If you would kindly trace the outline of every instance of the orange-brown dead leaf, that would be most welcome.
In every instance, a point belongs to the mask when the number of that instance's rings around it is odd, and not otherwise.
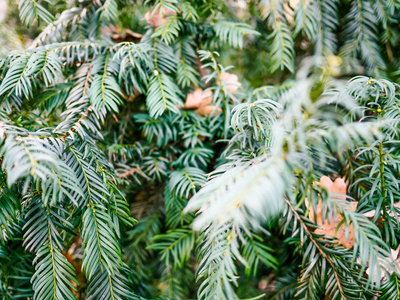
[[[226,87],[226,88],[230,93],[234,94],[242,84],[238,81],[238,77],[237,75],[226,72],[220,75],[221,79],[224,83]],[[218,79],[217,82],[218,83],[219,83]]]
[[[217,115],[222,112],[222,109],[220,107],[216,108],[216,105],[205,105],[207,106],[202,106],[199,108],[195,110],[195,112],[202,116],[211,115],[209,114],[214,113],[214,115]]]
[[[211,90],[204,91],[200,88],[196,88],[194,92],[192,93],[187,94],[186,100],[185,103],[185,108],[192,109],[196,109],[209,104],[212,102],[212,96],[213,94]]]
[[[112,25],[109,25],[110,35],[112,39],[115,43],[128,42],[135,42],[135,43],[139,42],[143,35],[132,31],[133,30],[127,29],[123,29],[114,25],[110,24]]]
[[[211,90],[204,91],[200,88],[196,88],[194,92],[187,95],[184,107],[188,109],[195,109],[196,113],[202,116],[211,115],[209,114],[214,113],[216,115],[223,111],[222,110],[221,108],[210,104],[212,101],[212,96],[213,94]]]
[[[337,227],[343,219],[339,213],[336,213],[334,218],[331,214],[330,218],[325,218],[325,220],[322,220],[322,204],[321,198],[317,206],[316,217],[316,221],[313,207],[310,207],[310,211],[309,215],[310,219],[316,222],[321,228],[316,229],[314,233],[337,237],[338,243],[342,245],[347,248],[352,248],[354,245],[354,229],[352,224],[348,224],[348,236],[346,239],[346,225],[342,223],[337,231]],[[332,197],[345,200],[346,198],[346,192],[347,188],[344,179],[338,177],[333,183],[330,178],[326,176],[322,176],[319,182],[313,184],[322,186],[328,190]],[[350,209],[355,212],[357,206],[357,202],[350,202],[350,206],[345,209]]]
[[[144,17],[147,23],[151,25],[151,27],[158,27],[162,25],[166,22],[166,17],[169,15],[176,15],[176,13],[171,10],[167,8],[160,9],[162,8],[160,7],[155,11],[154,15],[152,11],[147,12]]]

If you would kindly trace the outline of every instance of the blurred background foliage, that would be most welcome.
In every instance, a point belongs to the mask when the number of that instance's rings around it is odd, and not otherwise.
[[[370,4],[359,18],[360,26],[365,27],[366,34],[371,40],[365,45],[361,44],[362,38],[350,37],[352,31],[363,31],[352,23],[352,7],[356,2],[335,0],[326,2],[322,1],[290,0],[277,1],[276,9],[279,13],[275,18],[283,29],[280,37],[275,35],[275,26],[268,15],[267,9],[260,8],[264,1],[246,0],[214,0],[211,4],[204,2],[204,11],[213,11],[215,20],[221,19],[249,24],[260,34],[245,37],[244,46],[238,49],[226,44],[212,44],[221,56],[220,60],[223,65],[235,65],[235,72],[241,74],[241,80],[246,81],[253,87],[273,84],[294,78],[294,72],[305,57],[312,55],[337,55],[346,61],[331,59],[331,63],[341,65],[341,76],[346,78],[356,74],[375,75],[397,82],[400,80],[398,43],[400,35],[400,29],[397,25],[399,14],[397,1],[364,1]],[[0,19],[2,23],[0,37],[5,42],[0,44],[0,55],[4,57],[11,50],[24,49],[28,47],[46,25],[43,21],[39,27],[36,21],[29,27],[22,25],[19,16],[18,1],[8,0],[1,0],[1,12]],[[119,0],[118,17],[115,21],[114,33],[121,40],[136,40],[126,32],[143,34],[147,31],[144,15],[151,7],[151,3],[139,0],[134,5],[128,0]],[[58,0],[51,3],[43,2],[44,7],[57,18],[61,13],[70,6],[69,1]],[[285,52],[284,57],[287,63],[280,64],[274,57],[274,52]],[[346,51],[346,42],[356,38],[354,49]],[[280,50],[273,50],[274,45],[282,36]],[[322,39],[326,49],[317,43]],[[313,10],[311,6],[318,7],[321,11]],[[309,15],[303,15],[301,7],[305,11]],[[367,61],[368,54],[373,61]],[[265,1],[266,8],[269,1]]]

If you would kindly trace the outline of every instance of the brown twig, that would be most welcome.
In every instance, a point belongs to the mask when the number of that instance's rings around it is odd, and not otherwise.
[[[116,175],[120,178],[124,178],[137,172],[138,168],[133,168],[129,170],[120,174],[118,174]],[[114,181],[114,178],[111,178],[110,181]]]
[[[123,178],[135,173],[136,173],[137,169],[138,168],[133,168],[123,173],[119,174],[118,175],[119,178]]]

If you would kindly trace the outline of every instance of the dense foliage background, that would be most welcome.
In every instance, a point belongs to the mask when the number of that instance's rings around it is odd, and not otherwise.
[[[400,299],[400,272],[397,260],[400,237],[399,181],[400,61],[399,33],[400,2],[396,0],[263,0],[256,1],[186,0],[20,0],[7,2],[7,13],[0,15],[0,149],[1,165],[0,188],[0,293],[1,299],[298,299]]]

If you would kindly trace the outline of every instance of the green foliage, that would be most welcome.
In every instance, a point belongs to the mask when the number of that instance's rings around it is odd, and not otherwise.
[[[352,55],[356,55],[359,51],[361,59],[365,62],[367,67],[379,69],[385,69],[385,64],[379,52],[378,37],[377,35],[378,31],[375,24],[377,23],[374,11],[369,1],[357,0],[359,1],[353,1],[351,9],[347,17],[349,21],[344,32],[348,37],[348,38],[342,50],[345,57]]]
[[[268,24],[274,29],[270,37],[272,41],[271,46],[271,53],[273,62],[272,66],[272,70],[274,71],[279,68],[283,69],[285,66],[290,72],[294,72],[294,43],[287,22],[284,12],[283,4],[281,1],[271,0],[260,1],[260,8],[262,17],[267,20]]]
[[[177,92],[179,89],[169,76],[162,73],[160,75],[156,69],[154,75],[150,79],[148,94],[146,100],[149,111],[151,117],[155,117],[156,118],[161,115],[166,111],[170,111],[174,113],[179,113],[178,105],[182,105],[183,104],[179,97]]]
[[[219,39],[223,42],[235,47],[243,48],[243,41],[244,35],[249,34],[256,34],[254,35],[260,34],[256,31],[251,29],[250,25],[239,23],[227,22],[223,21],[219,21],[215,26],[216,34]]]
[[[32,285],[35,292],[34,299],[53,299],[57,298],[68,299],[74,299],[75,297],[70,289],[75,290],[75,288],[72,283],[73,282],[77,283],[72,265],[70,264],[58,249],[54,249],[46,244],[37,251],[37,256],[34,261],[34,263],[38,261],[36,268],[36,272],[32,278]],[[52,278],[54,280],[48,280],[48,278]]]
[[[40,20],[42,20],[46,23],[51,23],[54,19],[54,18],[49,12],[39,1],[33,0],[23,0],[19,2],[20,17],[22,22],[22,23],[27,25],[27,27],[29,27],[35,19]],[[51,5],[52,5],[52,1],[50,0],[44,0],[44,2],[46,2]]]
[[[399,112],[400,102],[398,33],[399,3],[395,1],[340,0],[260,1],[192,1],[178,0],[132,1],[128,0],[68,1],[68,8],[60,2],[21,0],[19,4],[21,22],[28,26],[38,26],[43,30],[27,50],[10,52],[0,63],[0,299],[205,299],[398,299],[400,272],[396,254],[400,243],[399,218],[400,183]],[[318,181],[324,176],[333,180],[340,176],[346,183],[346,195],[337,195]],[[331,231],[324,230],[331,221]]]
[[[189,228],[179,228],[177,229],[171,230],[165,234],[161,235],[157,235],[152,239],[153,241],[152,245],[146,248],[156,250],[160,250],[161,255],[161,259],[165,260],[167,265],[173,261],[174,267],[179,267],[183,268],[184,264],[191,257],[191,253],[194,247],[195,241],[195,237],[193,231]]]

